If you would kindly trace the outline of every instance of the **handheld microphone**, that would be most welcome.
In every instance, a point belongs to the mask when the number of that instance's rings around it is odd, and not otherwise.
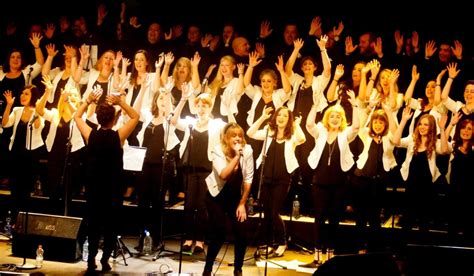
[[[173,116],[174,116],[174,112],[173,111],[166,117],[166,121],[170,121]]]
[[[202,82],[201,85],[201,93],[206,92],[204,91],[206,86],[208,82],[208,78],[206,77],[205,77]]]

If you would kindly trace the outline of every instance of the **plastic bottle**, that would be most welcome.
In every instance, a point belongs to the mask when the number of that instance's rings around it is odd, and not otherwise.
[[[294,219],[298,219],[300,216],[300,203],[298,199],[298,195],[295,195],[294,201],[293,202],[293,206],[292,215]]]
[[[11,215],[11,211],[8,211],[7,217],[5,219],[5,224],[4,228],[5,234],[6,235],[11,239],[12,238],[12,234]]]
[[[44,254],[44,248],[43,250],[42,245],[39,245],[36,251],[36,268],[41,268],[43,266]]]
[[[89,245],[87,236],[83,244],[82,255],[82,261],[87,262],[88,260],[89,251],[88,247]]]
[[[150,255],[152,252],[152,238],[149,231],[145,230],[145,235],[143,243],[143,249],[142,253],[145,255]]]
[[[250,195],[250,197],[248,199],[248,215],[254,215],[254,200],[252,195]]]

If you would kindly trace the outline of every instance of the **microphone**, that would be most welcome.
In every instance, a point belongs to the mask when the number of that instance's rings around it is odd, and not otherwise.
[[[174,116],[174,112],[173,111],[166,117],[166,121],[170,121],[173,116]]]
[[[28,76],[26,84],[28,85],[30,84],[31,74],[33,70],[34,70],[32,66],[30,66],[29,69],[29,71],[27,75]]]
[[[203,93],[208,82],[208,78],[206,77],[205,77],[202,82],[201,85],[201,93]]]
[[[30,122],[30,126],[32,126],[36,119],[38,119],[40,116],[39,115],[35,113],[33,116],[33,117]]]

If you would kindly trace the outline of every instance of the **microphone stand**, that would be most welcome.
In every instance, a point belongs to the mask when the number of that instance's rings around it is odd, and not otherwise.
[[[174,253],[179,253],[174,251],[165,249],[165,243],[163,240],[163,223],[164,201],[164,194],[163,196],[164,189],[163,189],[165,177],[164,177],[166,170],[166,166],[169,152],[168,154],[167,148],[169,141],[170,121],[173,114],[171,112],[165,120],[167,124],[165,131],[164,148],[164,153],[162,159],[162,166],[160,184],[159,190],[160,214],[160,225],[159,234],[160,244],[157,254],[152,258],[153,262],[161,257],[161,253],[165,252]]]
[[[60,187],[64,187],[64,216],[68,216],[69,212],[70,201],[69,190],[69,181],[65,181],[65,180],[67,173],[67,169],[69,165],[69,156],[72,148],[72,144],[71,142],[73,133],[74,125],[74,121],[75,120],[71,119],[71,127],[68,139],[67,138],[66,151],[65,158],[64,162],[63,169],[60,181]]]
[[[37,265],[27,264],[26,261],[26,249],[28,248],[27,244],[28,226],[28,221],[29,213],[28,208],[29,210],[28,204],[26,204],[24,219],[23,224],[24,228],[23,232],[24,238],[24,247],[23,258],[23,262],[21,265],[17,265],[16,268],[22,270],[28,270],[35,269]],[[29,149],[31,153],[32,141],[33,129],[33,125],[35,120],[34,116],[33,119],[29,124],[28,127],[30,131],[29,135]]]
[[[267,128],[264,141],[262,147],[263,150],[262,155],[262,161],[260,166],[259,181],[257,195],[257,200],[259,208],[259,221],[256,233],[260,232],[262,225],[262,219],[263,205],[260,199],[264,175],[263,174],[265,163],[267,155],[266,149],[270,126],[267,124]],[[287,267],[283,265],[268,260],[269,248],[268,241],[269,243],[269,236],[267,233],[266,237],[265,260],[264,275],[267,275],[268,266],[268,262],[287,270]],[[254,254],[254,258],[257,262],[260,258],[260,255],[258,245]],[[270,219],[272,218],[267,218]]]

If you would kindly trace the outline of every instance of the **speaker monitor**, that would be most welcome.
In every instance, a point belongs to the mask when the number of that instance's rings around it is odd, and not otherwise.
[[[381,275],[388,276],[401,276],[400,272],[393,256],[388,253],[370,253],[368,254],[344,255],[335,256],[326,262],[317,269],[313,275],[318,276],[360,275],[369,276]]]
[[[77,261],[81,255],[81,251],[77,241],[77,237],[82,220],[82,218],[35,213],[31,213],[19,212],[13,237],[12,246],[12,252],[14,256],[23,257],[34,258],[36,253],[36,248],[41,244],[45,251],[44,258],[47,260],[71,262]],[[25,224],[28,227],[25,229]]]

